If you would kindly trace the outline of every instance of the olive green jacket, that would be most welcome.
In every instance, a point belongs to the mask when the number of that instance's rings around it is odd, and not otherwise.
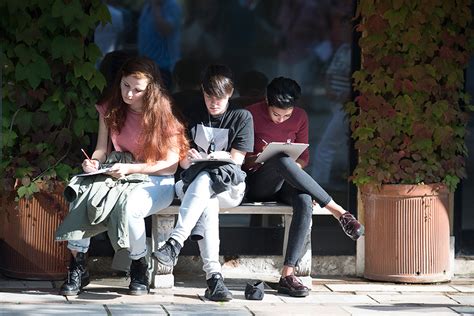
[[[149,175],[137,174],[130,174],[120,180],[104,174],[90,176],[77,176],[73,177],[65,189],[64,194],[66,199],[70,204],[69,213],[58,227],[55,234],[55,239],[59,241],[66,240],[77,240],[94,236],[107,230],[112,246],[116,251],[120,249],[129,247],[129,235],[128,222],[125,209],[128,194],[138,185],[150,181]]]

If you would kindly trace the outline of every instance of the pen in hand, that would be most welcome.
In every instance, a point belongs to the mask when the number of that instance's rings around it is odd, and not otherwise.
[[[91,159],[85,151],[85,150],[81,148],[81,150],[85,156],[87,158],[85,159],[91,160]]]

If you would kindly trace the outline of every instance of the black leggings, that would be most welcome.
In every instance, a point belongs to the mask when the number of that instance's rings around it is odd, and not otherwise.
[[[295,266],[300,258],[306,235],[309,233],[312,216],[312,200],[314,199],[321,207],[325,207],[332,199],[321,187],[315,180],[297,165],[293,159],[284,154],[278,154],[265,162],[256,172],[250,173],[247,177],[247,198],[254,201],[279,201],[293,206],[293,216],[289,232],[287,249],[285,257],[284,265],[291,266]]]

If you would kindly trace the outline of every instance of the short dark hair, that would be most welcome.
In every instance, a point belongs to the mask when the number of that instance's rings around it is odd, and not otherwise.
[[[232,93],[234,88],[233,78],[233,74],[231,70],[227,66],[223,65],[209,65],[205,70],[201,82],[203,91],[208,95],[213,96],[218,98],[222,98]]]
[[[301,89],[297,82],[291,79],[283,77],[278,77],[273,79],[267,87],[267,101],[269,106],[273,106],[284,109],[294,107],[297,101],[301,95]]]

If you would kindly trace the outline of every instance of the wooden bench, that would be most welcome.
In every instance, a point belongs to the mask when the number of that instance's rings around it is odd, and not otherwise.
[[[235,208],[225,209],[221,209],[220,214],[252,214],[275,215],[282,215],[285,229],[282,251],[283,256],[286,252],[289,230],[292,218],[292,206],[271,202],[264,203],[258,202],[253,203],[243,203]],[[167,208],[152,216],[152,228],[151,249],[156,250],[161,242],[166,241],[175,225],[175,218],[179,211],[179,205],[172,205]],[[158,264],[154,260],[150,260],[152,273],[151,278],[151,286],[157,288],[172,288],[174,284],[173,270]],[[311,230],[305,240],[304,253],[297,267],[297,274],[302,280],[306,280],[305,284],[310,286],[311,262],[312,253],[311,250]],[[317,206],[313,210],[313,215],[331,215],[331,213]]]

